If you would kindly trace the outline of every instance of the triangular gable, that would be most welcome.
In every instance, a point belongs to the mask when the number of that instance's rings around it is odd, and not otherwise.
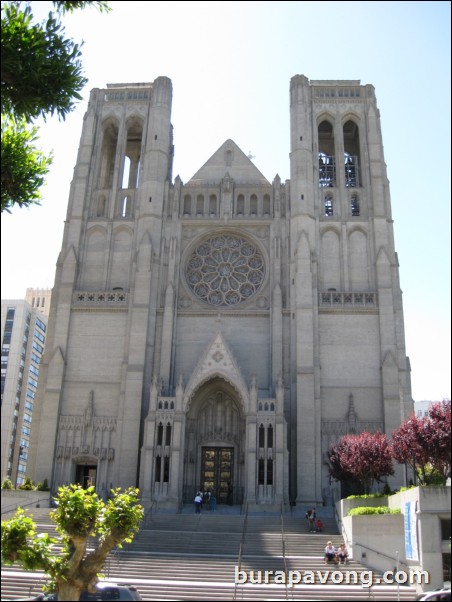
[[[211,379],[217,377],[224,379],[235,389],[240,396],[244,406],[244,411],[247,412],[249,404],[249,390],[242,376],[238,364],[223,337],[219,331],[201,359],[190,378],[184,391],[183,408],[187,410],[195,391],[206,382]]]
[[[221,182],[225,176],[229,176],[236,183],[268,183],[268,181],[247,156],[232,140],[227,140],[196,173],[189,181],[193,185],[196,181]]]

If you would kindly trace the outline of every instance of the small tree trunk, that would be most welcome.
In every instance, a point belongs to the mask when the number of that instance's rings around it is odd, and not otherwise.
[[[64,602],[73,602],[79,600],[82,589],[74,584],[66,581],[58,584],[58,600]]]

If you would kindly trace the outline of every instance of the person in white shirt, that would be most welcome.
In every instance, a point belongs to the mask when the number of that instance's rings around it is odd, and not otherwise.
[[[332,560],[337,564],[338,563],[337,554],[336,548],[333,545],[331,541],[328,541],[326,546],[325,549],[325,564],[329,564],[327,563]]]

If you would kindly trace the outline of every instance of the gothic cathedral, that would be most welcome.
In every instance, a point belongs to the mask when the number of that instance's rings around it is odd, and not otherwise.
[[[382,430],[389,435],[412,410],[409,360],[406,355],[402,299],[379,114],[374,87],[355,81],[314,81],[297,74],[290,81],[290,180],[269,182],[233,140],[226,140],[187,183],[173,177],[172,82],[161,76],[152,83],[111,85],[91,92],[72,183],[61,251],[58,259],[40,387],[35,405],[30,474],[36,481],[48,480],[54,493],[62,483],[93,484],[104,498],[112,487],[139,486],[144,504],[175,510],[193,499],[197,489],[210,490],[220,503],[246,504],[249,510],[298,503],[331,504],[338,485],[329,479],[327,451],[343,434]],[[401,474],[396,473],[393,484],[402,485]]]

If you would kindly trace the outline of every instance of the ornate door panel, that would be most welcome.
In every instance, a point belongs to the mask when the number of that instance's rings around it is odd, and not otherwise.
[[[233,447],[202,447],[201,476],[201,484],[204,491],[209,490],[216,498],[218,503],[227,503],[228,491],[233,483],[234,451]]]

